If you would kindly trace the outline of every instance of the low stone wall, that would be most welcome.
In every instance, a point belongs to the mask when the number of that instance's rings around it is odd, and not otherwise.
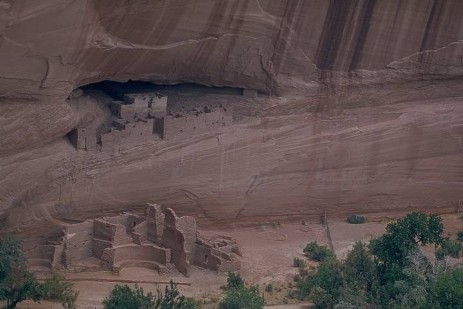
[[[133,241],[137,244],[141,245],[147,238],[147,222],[145,221],[140,223],[139,223],[134,227],[132,231],[132,235]]]
[[[147,142],[153,140],[153,136],[155,129],[155,124],[154,119],[139,119],[138,121],[130,122],[125,123],[123,129],[120,123],[117,128],[113,128],[108,132],[101,135],[101,145],[103,151],[116,151],[120,149],[120,147],[125,146],[139,144]]]
[[[119,274],[120,272],[123,268],[136,267],[152,269],[157,271],[160,273],[168,273],[168,269],[167,267],[156,262],[149,261],[135,260],[124,260],[126,261],[121,261],[113,265],[112,270],[114,274]]]
[[[240,261],[233,258],[232,255],[209,247],[201,244],[197,244],[195,248],[194,259],[194,264],[200,267],[217,271],[221,271],[226,272],[235,271],[240,269],[241,265]]]
[[[221,262],[219,258],[213,255],[212,254],[211,249],[200,245],[197,245],[195,249],[194,260],[194,264],[199,266],[200,267],[217,271],[220,267]]]
[[[117,225],[109,222],[97,219],[95,219],[93,225],[93,231],[94,229],[93,236],[94,238],[108,241],[112,241],[113,240],[116,233],[117,227]]]
[[[181,139],[188,138],[197,134],[209,133],[219,129],[232,123],[232,114],[224,109],[218,109],[208,112],[203,112],[195,114],[191,114],[172,116],[155,117],[154,131],[161,136],[164,140]]]
[[[112,248],[114,252],[114,257],[113,264],[116,264],[122,261],[131,260],[153,261],[161,264],[165,265],[170,262],[170,250],[168,249],[159,247],[155,245],[147,244],[142,245],[130,244],[131,245],[120,246]]]
[[[110,242],[114,245],[121,245],[126,244],[132,242],[132,238],[127,235],[127,226],[119,223],[110,223],[104,220],[95,219],[93,227],[94,231],[93,238],[98,239],[105,240]]]

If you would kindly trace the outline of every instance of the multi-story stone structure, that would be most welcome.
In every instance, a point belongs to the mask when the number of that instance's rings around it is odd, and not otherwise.
[[[71,271],[81,271],[89,269],[108,269],[117,274],[122,269],[128,267],[144,267],[156,270],[163,273],[169,272],[173,267],[188,277],[191,264],[217,271],[232,271],[240,269],[240,262],[237,256],[241,255],[235,240],[226,236],[204,237],[198,232],[195,219],[189,216],[178,217],[171,209],[162,210],[159,205],[149,204],[144,216],[125,213],[118,216],[101,218],[82,222],[64,227],[62,240],[36,249],[43,257],[34,259],[48,265],[53,269],[58,269],[62,268]]]

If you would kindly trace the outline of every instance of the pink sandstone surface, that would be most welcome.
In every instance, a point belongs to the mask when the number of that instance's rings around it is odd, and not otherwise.
[[[155,202],[171,207],[182,214],[194,215],[202,225],[236,224],[320,215],[325,212],[342,215],[354,212],[391,212],[408,209],[454,210],[463,198],[463,4],[461,0],[190,0],[157,0],[139,1],[81,0],[0,0],[0,218],[5,230],[47,231],[63,222],[95,217]],[[93,151],[75,150],[66,135],[76,127],[106,120],[110,110],[102,103],[108,98],[97,94],[70,95],[75,88],[103,80],[122,81],[135,80],[166,84],[188,83],[254,89],[264,94],[254,99],[241,97],[233,101],[234,124],[182,140],[154,140],[128,146],[118,151]],[[215,99],[200,95],[198,105],[209,103]]]

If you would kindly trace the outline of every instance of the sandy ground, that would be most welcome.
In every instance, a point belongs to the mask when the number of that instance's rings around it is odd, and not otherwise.
[[[386,222],[367,222],[363,224],[350,224],[346,222],[332,222],[334,223],[329,223],[332,241],[334,250],[338,258],[342,259],[346,258],[348,251],[352,249],[352,245],[357,241],[368,242],[373,238],[381,235],[385,233]]]
[[[297,309],[308,308],[308,304],[296,303],[287,297],[294,274],[299,270],[291,265],[295,257],[303,258],[302,251],[305,245],[309,242],[315,240],[322,244],[329,245],[326,230],[321,224],[312,224],[292,223],[290,224],[274,224],[262,225],[252,228],[207,232],[222,234],[236,238],[243,253],[241,274],[247,283],[259,285],[262,292],[270,282],[274,287],[272,293],[264,293],[267,305],[277,309]],[[165,284],[158,284],[153,282],[167,282],[171,279],[179,283],[179,290],[185,295],[200,300],[205,308],[217,308],[217,302],[220,298],[221,291],[220,287],[226,284],[227,275],[198,268],[192,267],[190,277],[186,277],[175,271],[169,274],[160,275],[156,271],[139,268],[124,269],[117,277],[109,272],[91,272],[71,274],[66,274],[69,280],[79,280],[74,282],[76,289],[80,292],[78,300],[78,308],[102,308],[101,302],[119,280],[130,280],[134,282],[146,282],[138,284],[146,291],[155,292],[159,288],[164,289]],[[381,235],[384,231],[388,221],[380,221],[354,225],[343,222],[329,222],[333,246],[338,257],[344,258],[354,242],[360,240],[367,242],[373,237]],[[459,215],[444,215],[445,232],[455,236],[456,232],[463,229],[463,222],[459,219]],[[20,308],[61,308],[60,304],[44,302],[42,304],[28,303],[21,304]],[[284,299],[290,303],[283,305]],[[308,266],[312,264],[307,260]]]

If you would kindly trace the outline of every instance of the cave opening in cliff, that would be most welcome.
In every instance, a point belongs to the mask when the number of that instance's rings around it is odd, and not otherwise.
[[[88,115],[71,131],[67,135],[70,142],[76,149],[84,149],[88,151],[110,149],[119,149],[129,144],[151,143],[158,139],[165,140],[179,140],[218,131],[233,123],[233,110],[246,94],[243,89],[230,87],[211,87],[195,84],[160,85],[142,81],[117,82],[111,81],[101,81],[101,82],[85,85],[73,91],[69,99],[71,104],[80,112],[86,110]]]
[[[173,98],[177,96],[183,96],[198,97],[207,95],[212,96],[238,96],[247,95],[250,90],[236,87],[232,87],[222,86],[224,87],[209,86],[192,83],[181,83],[173,85],[165,84],[158,84],[150,82],[134,80],[130,80],[126,82],[121,82],[106,80],[89,84],[80,87],[83,91],[90,90],[98,90],[103,92],[110,96],[114,100],[123,100],[124,95],[139,93],[151,93],[156,92],[167,95]]]

